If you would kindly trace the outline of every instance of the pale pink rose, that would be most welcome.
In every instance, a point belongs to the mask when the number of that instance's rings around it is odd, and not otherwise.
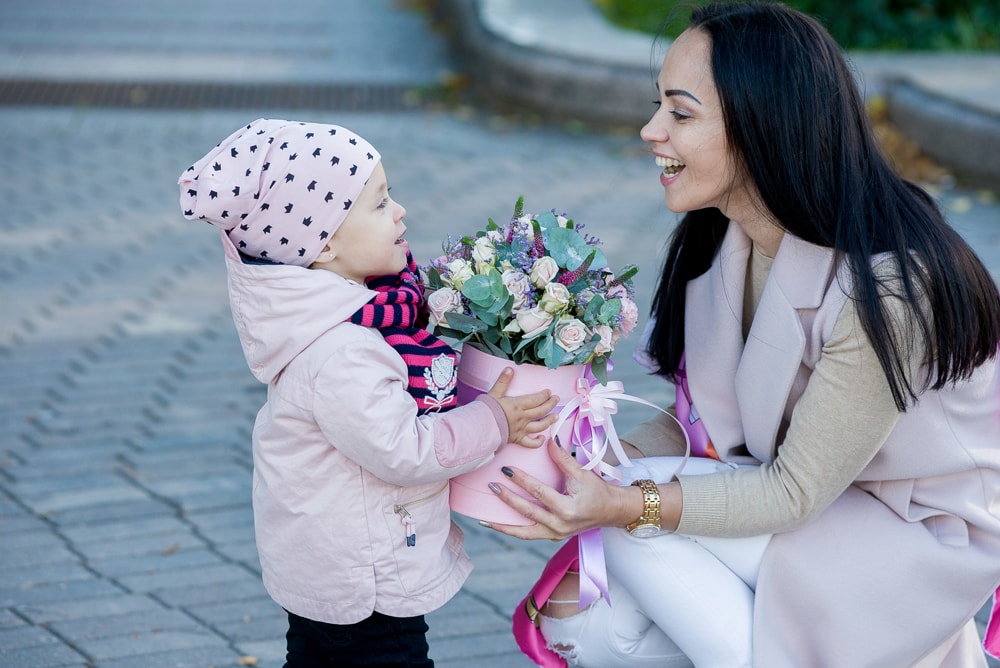
[[[554,279],[559,270],[558,264],[551,256],[544,256],[537,259],[533,264],[529,274],[532,284],[539,288],[543,288]]]
[[[628,298],[628,290],[622,285],[616,285],[607,289],[606,297],[607,299],[618,298]],[[613,281],[614,276],[607,276],[607,282]]]
[[[571,295],[567,287],[560,283],[552,282],[545,285],[544,291],[539,301],[539,307],[545,311],[552,314],[558,314],[565,311],[569,306]]]
[[[572,352],[578,349],[590,339],[591,333],[584,323],[575,318],[561,319],[555,331],[555,343],[568,352]]]
[[[615,344],[615,338],[613,329],[607,325],[597,325],[594,329],[594,333],[600,337],[600,341],[597,345],[594,351],[596,355],[603,355],[612,352]]]
[[[447,268],[447,273],[442,275],[442,281],[450,287],[459,290],[464,283],[475,274],[472,265],[466,260],[459,258],[448,263]]]
[[[547,313],[536,306],[534,308],[520,311],[515,315],[516,321],[523,333],[523,339],[526,340],[534,338],[542,334],[552,323],[554,318],[551,314]]]
[[[528,293],[531,289],[531,285],[527,275],[523,272],[519,270],[514,269],[504,271],[501,276],[505,286],[514,298],[512,311],[517,311],[522,309],[526,303],[528,298]]]
[[[431,326],[435,325],[439,323],[443,325],[447,326],[446,315],[449,312],[461,312],[462,308],[461,301],[461,293],[456,290],[449,288],[441,288],[427,295],[427,303],[429,311],[429,322]]]
[[[621,298],[622,311],[620,315],[622,320],[619,328],[621,335],[626,337],[632,332],[636,325],[638,320],[638,309],[636,304],[630,299],[626,297]]]

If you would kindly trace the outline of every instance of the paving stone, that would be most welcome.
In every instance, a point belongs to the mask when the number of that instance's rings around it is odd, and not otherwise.
[[[27,589],[51,583],[62,584],[74,581],[89,581],[94,579],[94,575],[81,565],[78,559],[73,563],[58,563],[38,564],[11,568],[5,567],[0,569],[0,590]]]
[[[160,535],[181,533],[190,531],[189,525],[175,515],[158,517],[144,517],[129,519],[120,519],[76,525],[62,529],[61,533],[75,544],[80,545],[85,545],[89,543],[125,540],[133,540],[140,537],[155,537]]]
[[[83,524],[90,525],[102,522],[115,522],[121,520],[131,520],[143,518],[168,517],[175,517],[176,509],[163,501],[157,499],[140,497],[125,503],[115,502],[105,499],[88,506],[80,507],[70,507],[57,511],[48,511],[45,516],[60,527],[69,527]]]
[[[192,586],[163,589],[156,592],[156,598],[173,607],[183,608],[237,601],[259,599],[265,592],[263,585],[259,577],[248,573],[245,577],[220,583],[212,586]]]
[[[0,588],[0,608],[32,605],[118,595],[122,593],[120,588],[102,580],[93,579],[55,583],[46,583],[26,588]]]
[[[143,574],[151,574],[182,569],[199,568],[223,565],[231,566],[228,560],[207,549],[174,549],[168,547],[155,554],[138,557],[132,555],[123,557],[104,559],[89,559],[88,566],[104,576],[120,580],[124,576]]]
[[[113,659],[128,659],[140,655],[152,661],[152,656],[169,652],[170,654],[195,651],[200,654],[227,657],[230,650],[226,641],[214,634],[204,630],[186,630],[176,631],[166,630],[161,632],[144,632],[134,633],[124,636],[81,640],[76,643],[81,652],[96,659],[101,665]],[[169,665],[177,665],[171,658]]]
[[[0,664],[7,668],[67,668],[71,667],[89,668],[89,665],[81,654],[64,644],[18,648],[10,648],[0,645]]]
[[[160,569],[154,572],[124,575],[116,580],[131,591],[140,592],[159,592],[182,588],[186,589],[193,586],[202,586],[208,588],[222,588],[232,581],[244,581],[251,576],[244,571],[232,568],[229,564],[216,563],[208,566],[185,567],[173,569]]]
[[[97,615],[69,620],[52,622],[47,627],[72,644],[80,646],[87,641],[125,636],[139,637],[143,634],[157,634],[170,632],[201,633],[201,628],[197,621],[180,611],[164,609],[152,609],[143,611],[134,611],[124,614],[111,616]]]
[[[174,531],[152,535],[124,536],[117,540],[110,540],[94,543],[80,543],[75,545],[75,549],[87,559],[96,562],[106,559],[127,557],[142,558],[170,553],[178,550],[191,549],[204,549],[206,546],[204,541],[192,533],[190,529],[179,528]]]
[[[55,602],[34,603],[17,606],[17,612],[37,624],[49,624],[55,622],[103,617],[113,617],[128,614],[143,614],[159,612],[166,609],[162,604],[145,595],[123,593],[118,589],[113,594],[92,598],[82,598],[74,600],[62,600]]]

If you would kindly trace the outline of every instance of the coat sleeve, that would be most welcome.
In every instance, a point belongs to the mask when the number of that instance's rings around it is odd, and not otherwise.
[[[407,367],[393,348],[380,339],[366,338],[337,347],[318,367],[313,379],[312,409],[317,424],[332,446],[380,479],[395,485],[412,485],[448,479],[486,464],[507,436],[507,424],[502,411],[492,398],[484,397],[449,411],[418,416],[416,403],[407,390]]]

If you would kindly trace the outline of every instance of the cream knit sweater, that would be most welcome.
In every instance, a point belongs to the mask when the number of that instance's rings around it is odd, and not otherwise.
[[[772,463],[713,475],[680,476],[684,506],[677,532],[690,535],[744,536],[785,531],[797,528],[822,511],[848,487],[876,454],[897,421],[899,415],[885,377],[870,342],[858,320],[852,300],[847,300],[804,393],[790,413],[777,456]],[[663,416],[638,426],[622,437],[647,456],[683,454],[684,444],[677,425]],[[773,261],[754,249],[749,262],[744,304],[744,338],[748,331]],[[891,299],[897,322],[902,322],[903,310],[900,302]],[[910,359],[921,360],[920,351],[913,351]]]

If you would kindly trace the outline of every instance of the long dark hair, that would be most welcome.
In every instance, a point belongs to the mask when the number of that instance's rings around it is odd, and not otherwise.
[[[711,42],[711,65],[722,108],[728,144],[738,171],[756,186],[761,201],[787,232],[816,245],[832,248],[847,261],[853,280],[852,299],[887,378],[897,407],[904,411],[923,389],[938,389],[969,376],[996,353],[1000,333],[1000,295],[987,270],[960,236],[950,227],[927,192],[896,175],[876,141],[855,82],[837,44],[816,20],[778,3],[744,2],[712,4],[693,10],[689,28],[705,31]],[[647,350],[664,376],[675,374],[684,345],[685,283],[707,271],[730,223],[717,208],[687,212],[672,236],[651,309],[655,323]],[[871,256],[887,251],[898,261],[898,296],[909,304],[929,372],[926,386],[915,387],[906,362],[911,342],[893,327],[880,297],[888,287],[873,272]]]

